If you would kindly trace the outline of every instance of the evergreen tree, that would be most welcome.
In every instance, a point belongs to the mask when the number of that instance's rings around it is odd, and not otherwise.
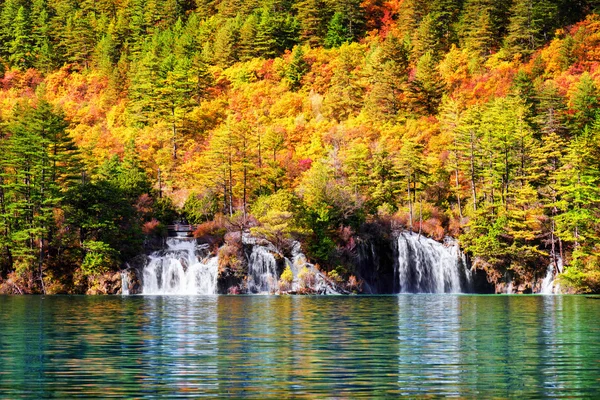
[[[94,36],[94,31],[90,23],[88,16],[83,14],[82,10],[76,10],[66,18],[66,24],[61,35],[61,39],[58,45],[60,46],[67,61],[87,67],[96,44],[96,40]]]
[[[348,36],[349,40],[352,41],[359,39],[362,35],[364,31],[365,19],[362,1],[358,0],[350,0],[332,1],[330,0],[328,6],[334,13],[334,17],[331,19],[335,18],[335,14],[340,14],[343,18],[343,24]]]
[[[227,67],[231,65],[237,58],[237,50],[235,46],[237,39],[237,29],[235,20],[227,20],[216,33],[215,37],[213,53],[213,58],[214,62],[222,66]]]
[[[278,52],[275,36],[276,29],[275,20],[269,9],[263,8],[258,19],[258,23],[256,29],[255,41],[253,47],[256,54],[264,58],[272,58],[276,56]]]
[[[172,155],[173,159],[177,159],[177,154],[179,139],[178,130],[181,126],[192,106],[192,95],[196,89],[195,84],[189,73],[191,69],[191,62],[187,59],[176,59],[172,56],[167,56],[163,61],[160,67],[158,84],[155,92],[158,97],[159,95],[157,109],[160,115],[165,116],[170,123],[172,134]]]
[[[533,10],[533,0],[516,0],[511,9],[511,16],[508,28],[508,35],[506,38],[506,46],[511,54],[521,54],[526,56],[532,53],[536,46],[536,26],[537,22]]]
[[[380,206],[395,208],[398,202],[398,198],[401,197],[404,192],[402,184],[402,171],[399,171],[394,155],[387,146],[385,141],[381,141],[376,147],[369,164],[370,170],[367,182],[368,186],[369,199],[366,206],[375,212]]]
[[[254,45],[257,33],[257,29],[259,20],[256,14],[251,14],[245,19],[244,23],[240,29],[239,36],[240,36],[239,43],[239,49],[238,53],[240,61],[246,61],[251,59],[256,56],[256,51]]]
[[[399,153],[397,166],[398,170],[404,179],[406,204],[409,211],[408,227],[411,231],[415,225],[415,204],[422,201],[423,182],[427,171],[423,156],[423,149],[422,145],[412,138],[403,140],[402,148]]]
[[[130,107],[134,114],[134,121],[143,124],[147,123],[156,110],[154,101],[155,93],[155,85],[159,78],[160,61],[156,51],[159,44],[157,35],[154,35],[152,41],[147,41],[143,52],[140,56],[134,63],[132,69],[131,84],[129,96],[131,103]]]
[[[301,46],[296,46],[293,50],[291,56],[291,60],[289,65],[286,71],[286,76],[292,90],[298,89],[301,85],[302,79],[303,77],[309,69],[308,65],[304,59],[304,52]]]
[[[574,134],[580,133],[586,126],[590,126],[595,121],[599,102],[599,94],[597,86],[589,73],[585,72],[581,77],[578,84],[576,86],[571,101],[571,108],[575,111],[571,119],[571,127]]]
[[[600,201],[600,170],[597,163],[598,151],[597,129],[586,129],[583,134],[573,139],[568,147],[563,166],[558,174],[558,195],[560,199],[557,203],[559,214],[556,218],[557,234],[562,241],[573,245],[574,249],[573,259],[577,262],[584,256],[589,255],[598,239],[596,222],[599,216],[598,212]]]
[[[104,36],[98,43],[95,48],[93,57],[95,66],[101,71],[109,76],[113,73],[113,68],[116,62],[117,50],[114,42],[110,34]]]
[[[413,80],[409,82],[409,87],[411,99],[412,107],[416,112],[427,114],[434,114],[439,106],[444,88],[444,84],[437,69],[437,65],[432,52],[427,52],[418,60],[415,76]]]
[[[366,108],[370,115],[376,118],[381,118],[385,120],[393,120],[398,114],[402,107],[401,97],[405,88],[408,77],[408,64],[409,54],[404,43],[398,37],[393,34],[389,34],[380,46],[371,54],[369,66],[369,79],[371,86],[366,102]]]
[[[500,46],[502,38],[504,37],[510,14],[510,2],[506,1],[480,0],[465,0],[463,9],[458,26],[458,34],[461,45],[484,57],[490,55],[492,49]]]
[[[12,37],[13,38],[10,44],[9,51],[10,55],[9,60],[11,64],[20,68],[25,69],[31,66],[33,62],[33,50],[31,40],[31,34],[29,16],[25,8],[21,6],[18,11],[16,16],[12,23],[13,28]]]
[[[430,10],[429,1],[425,0],[405,0],[399,10],[397,18],[398,34],[402,38],[411,36],[413,32],[417,29],[422,20]]]
[[[19,0],[7,0],[2,5],[2,9],[0,15],[0,49],[2,56],[6,59],[10,58],[12,45],[15,38],[15,34],[13,24],[20,9],[24,7],[23,1]]]
[[[324,44],[326,48],[333,48],[341,46],[344,43],[351,41],[351,35],[344,23],[344,16],[340,12],[336,12],[329,23],[327,33],[325,37]]]
[[[35,68],[42,71],[48,71],[55,66],[55,61],[54,48],[50,34],[50,14],[46,0],[35,0],[32,5],[31,18],[32,27],[31,32],[32,45],[35,59],[34,64]]]
[[[48,102],[40,100],[37,107],[21,106],[15,110],[15,116],[8,128],[11,134],[6,147],[7,153],[2,160],[4,209],[5,233],[9,234],[8,241],[4,244],[10,246],[10,255],[16,263],[17,272],[37,271],[41,289],[45,292],[44,275],[43,269],[48,255],[48,244],[51,239],[55,224],[54,219],[54,210],[61,204],[64,192],[69,189],[73,168],[76,164],[73,144],[65,133],[67,125],[61,113],[56,113]]]
[[[327,32],[327,22],[324,4],[322,0],[302,0],[295,4],[297,12],[297,17],[300,24],[300,36],[303,41],[314,47],[319,46],[322,42],[326,32]]]
[[[332,118],[338,121],[342,121],[353,115],[357,114],[363,104],[364,89],[360,83],[358,76],[358,72],[356,68],[362,56],[360,48],[355,44],[345,44],[340,47],[337,66],[331,80],[331,86],[327,96],[324,100],[324,107]]]

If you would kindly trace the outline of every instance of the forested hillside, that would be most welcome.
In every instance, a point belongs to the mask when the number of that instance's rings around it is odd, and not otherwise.
[[[119,270],[154,237],[164,234],[165,226],[180,217],[199,226],[196,234],[219,246],[226,232],[246,228],[282,247],[292,238],[301,240],[309,257],[338,279],[347,279],[353,272],[348,260],[363,235],[380,227],[410,229],[439,240],[448,235],[458,238],[477,268],[484,269],[493,282],[508,272],[525,281],[554,263],[561,272],[564,284],[580,291],[600,291],[600,46],[600,16],[595,13],[596,1],[546,0],[303,0],[82,0],[5,0],[0,3],[0,281],[5,292],[85,292],[105,272]]]

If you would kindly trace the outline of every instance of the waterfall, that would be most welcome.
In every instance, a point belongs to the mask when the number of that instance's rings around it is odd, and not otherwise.
[[[130,271],[126,270],[121,272],[121,294],[127,297],[130,293],[129,288],[129,272]]]
[[[548,266],[546,275],[542,281],[540,290],[539,294],[548,295],[556,294],[560,293],[560,289],[558,284],[555,284],[555,267],[553,263]],[[558,266],[559,272],[562,268],[562,261],[559,257],[558,262]]]
[[[248,293],[274,293],[279,289],[277,273],[277,264],[273,253],[263,246],[258,245],[254,245],[250,257],[248,265]]]
[[[310,276],[309,280],[313,281],[311,287],[315,293],[329,295],[348,294],[348,292],[335,284],[313,265],[307,261],[306,255],[302,252],[300,243],[296,241],[292,245],[291,253],[292,257],[291,261],[286,258],[286,264],[289,265],[294,277],[291,289],[295,291],[302,288],[301,276],[304,269]]]
[[[398,281],[399,293],[467,293],[472,291],[472,279],[471,272],[468,268],[465,256],[460,250],[458,243],[449,240],[444,244],[414,233],[403,232],[399,234],[397,243],[398,257],[396,268],[396,274]]]
[[[200,261],[199,254],[207,251],[207,246],[197,246],[196,240],[187,238],[168,238],[166,249],[152,254],[143,270],[143,283],[142,294],[151,295],[208,295],[217,294],[218,258],[214,257]]]
[[[513,282],[512,278],[507,278],[509,279],[506,285],[506,294],[513,294],[514,285]]]

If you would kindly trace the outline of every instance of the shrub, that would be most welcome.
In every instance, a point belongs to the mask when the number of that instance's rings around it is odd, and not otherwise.
[[[313,288],[316,282],[316,278],[314,272],[305,266],[301,270],[298,274],[299,284],[300,282],[300,287],[303,289],[309,289]]]
[[[221,214],[217,214],[213,220],[203,223],[197,226],[193,234],[195,238],[198,238],[212,245],[218,246],[223,243],[224,237],[227,232],[226,223],[225,219]]]
[[[349,291],[353,292],[357,292],[361,290],[361,288],[362,282],[357,280],[357,278],[353,275],[351,275],[348,280],[346,285],[346,289]]]
[[[241,243],[234,241],[227,241],[227,243],[219,249],[218,255],[219,267],[219,275],[227,275],[231,274],[237,278],[243,278],[245,274],[242,251]]]
[[[279,282],[279,286],[282,291],[289,291],[293,282],[293,274],[291,269],[288,264],[288,266],[286,266],[280,277]]]
[[[107,244],[101,241],[94,241],[90,240],[83,243],[83,247],[86,252],[81,268],[85,275],[89,276],[101,274],[110,270],[115,264],[115,260],[116,252]]]
[[[336,284],[340,285],[343,281],[342,277],[340,275],[337,271],[338,270],[333,270],[327,273],[327,274],[330,279]]]

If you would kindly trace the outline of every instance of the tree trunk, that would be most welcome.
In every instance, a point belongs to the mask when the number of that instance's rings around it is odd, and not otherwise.
[[[419,235],[423,234],[422,233],[423,220],[422,205],[422,196],[420,193],[419,198]]]
[[[175,113],[175,108],[172,108],[172,119],[173,117],[172,126],[172,132],[173,152],[172,156],[175,161],[177,158],[177,140],[176,134],[177,134],[176,130]]]
[[[476,190],[475,173],[475,169],[474,138],[474,134],[472,130],[470,132],[471,139],[470,137],[470,167],[471,177],[470,181],[472,194],[473,208],[476,213],[477,210],[477,195]]]
[[[411,197],[411,192],[410,183],[411,185],[410,178],[410,174],[407,180],[408,184],[407,185],[407,191],[409,210],[409,228],[411,232],[413,228],[413,213]]]
[[[44,249],[44,238],[43,234],[42,234],[39,241],[39,269],[40,281],[43,295],[44,294],[46,294],[46,290],[44,281],[43,272]]]

